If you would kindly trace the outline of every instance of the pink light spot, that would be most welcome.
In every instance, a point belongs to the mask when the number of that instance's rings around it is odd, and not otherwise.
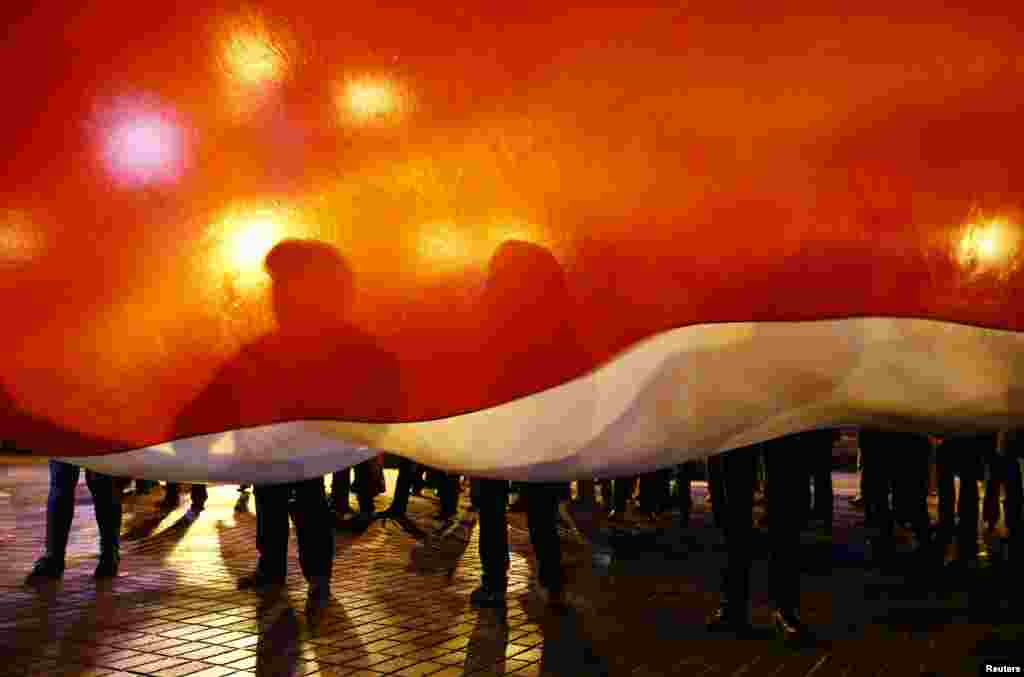
[[[102,127],[102,153],[106,169],[118,184],[129,187],[135,187],[173,183],[179,180],[187,167],[188,141],[185,126],[178,120],[174,111],[162,108],[147,102],[121,100],[105,117]]]

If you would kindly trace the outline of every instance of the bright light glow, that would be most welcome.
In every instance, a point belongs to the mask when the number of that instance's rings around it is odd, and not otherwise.
[[[284,77],[286,61],[283,52],[275,46],[265,31],[255,28],[242,28],[231,32],[225,42],[223,50],[223,59],[229,75],[241,83],[250,87],[263,86],[280,81]]]
[[[298,235],[290,214],[284,208],[250,208],[231,211],[213,226],[213,234],[221,243],[221,259],[218,264],[233,282],[245,288],[266,280],[263,264],[267,254],[280,240]]]
[[[44,247],[43,235],[39,229],[33,227],[26,216],[20,212],[12,210],[0,211],[0,269],[7,267],[15,267],[29,263],[40,255]]]
[[[372,123],[397,122],[405,111],[405,98],[391,79],[383,78],[365,77],[347,80],[336,94],[336,103],[343,118],[363,124]]]
[[[173,111],[148,101],[120,99],[102,117],[102,155],[106,169],[119,185],[132,187],[172,183],[180,179],[186,168],[187,143],[185,129]]]
[[[967,225],[959,243],[959,258],[962,265],[976,265],[987,267],[1007,264],[1015,255],[1021,235],[1006,218],[977,219]]]

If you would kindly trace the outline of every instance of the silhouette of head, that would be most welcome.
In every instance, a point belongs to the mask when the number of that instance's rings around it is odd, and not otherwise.
[[[490,259],[485,295],[490,303],[509,311],[514,309],[533,310],[559,304],[568,294],[566,277],[563,269],[551,251],[541,245],[519,240],[507,240],[501,244]]]
[[[264,266],[272,281],[272,297],[274,313],[282,328],[293,327],[311,323],[320,324],[345,317],[351,299],[353,283],[351,270],[339,252],[329,244],[314,240],[289,239],[276,244],[265,257]]]

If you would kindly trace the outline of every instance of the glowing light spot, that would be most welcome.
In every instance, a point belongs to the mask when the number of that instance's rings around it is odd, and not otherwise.
[[[7,267],[17,267],[30,263],[40,255],[44,248],[44,242],[43,235],[39,229],[34,227],[23,213],[12,210],[0,211],[0,269]]]
[[[261,28],[240,28],[230,33],[225,41],[223,49],[223,60],[229,75],[239,82],[250,87],[263,86],[280,81],[285,73],[286,60],[282,49],[276,45]]]
[[[267,277],[263,267],[265,256],[278,242],[289,237],[298,237],[302,235],[292,214],[286,208],[249,208],[232,210],[214,224],[212,231],[220,243],[220,256],[216,264],[233,284],[243,288],[265,281]]]
[[[173,183],[180,179],[186,169],[188,147],[186,129],[173,110],[148,101],[120,99],[101,116],[102,142],[101,152],[106,169],[118,184],[129,187]]]
[[[407,97],[395,82],[386,78],[363,77],[356,79],[348,79],[336,92],[336,103],[343,120],[359,124],[382,123],[393,123],[401,120],[408,108]]]
[[[997,218],[981,218],[973,220],[965,228],[959,242],[958,258],[963,266],[973,265],[987,268],[1009,264],[1016,254],[1022,234],[1004,217]]]

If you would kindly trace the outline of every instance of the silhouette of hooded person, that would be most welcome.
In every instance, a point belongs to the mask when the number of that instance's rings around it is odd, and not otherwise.
[[[396,363],[369,335],[349,321],[348,312],[352,300],[353,280],[351,270],[339,252],[327,243],[308,240],[286,240],[277,244],[267,255],[263,264],[272,281],[270,292],[276,328],[245,347],[221,369],[208,386],[179,417],[178,431],[181,436],[287,421],[307,419],[336,419],[348,421],[387,421],[399,413]],[[328,507],[321,477],[291,483],[256,486],[258,564],[254,573],[238,581],[241,588],[260,588],[283,583],[286,573],[289,511],[296,523],[301,567],[310,584],[310,602],[326,602],[334,550],[333,522]]]
[[[565,273],[557,259],[545,246],[511,239],[503,243],[491,258],[488,278],[481,302],[487,326],[486,336],[488,351],[501,357],[490,377],[488,399],[502,402],[550,388],[579,375],[585,368],[586,358],[575,333],[573,305]],[[509,560],[506,511],[508,483],[502,480],[483,479],[480,483],[479,552],[483,569],[481,586],[470,595],[473,605],[487,607],[504,605]],[[544,596],[553,604],[561,603],[563,583],[557,527],[557,512],[559,500],[568,496],[568,484],[560,483],[524,483],[530,536],[538,561],[538,583]]]

